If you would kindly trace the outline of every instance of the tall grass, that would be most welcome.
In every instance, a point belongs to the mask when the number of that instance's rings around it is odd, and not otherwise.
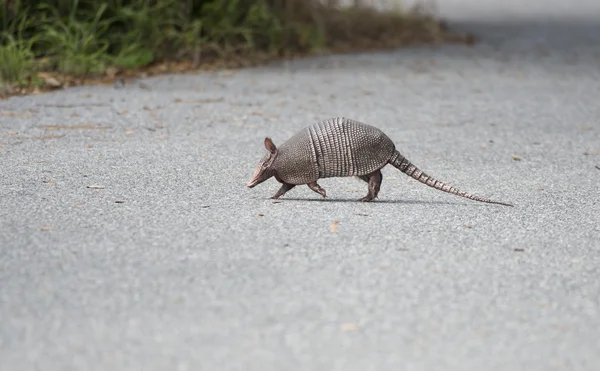
[[[49,0],[2,0],[0,8],[0,77],[6,83],[22,84],[38,71],[42,71],[81,76],[103,74],[108,67],[124,70],[138,68],[167,61],[190,61],[193,66],[206,62],[235,58],[250,59],[255,55],[278,56],[309,53],[317,50],[390,46],[416,42],[429,42],[438,40],[444,33],[432,18],[419,14],[381,13],[365,7],[339,8],[334,0]]]

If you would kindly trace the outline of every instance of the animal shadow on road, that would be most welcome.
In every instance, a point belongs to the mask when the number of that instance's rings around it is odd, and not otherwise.
[[[300,201],[323,202],[341,202],[367,204],[395,204],[418,205],[454,205],[452,206],[466,205],[466,203],[443,202],[439,201],[432,201],[410,200],[394,200],[378,199],[368,202],[362,202],[357,199],[352,199],[330,198],[324,200],[320,198],[292,198],[287,197],[276,200],[281,202],[290,201]],[[479,205],[475,204],[475,206],[491,206],[489,205]]]

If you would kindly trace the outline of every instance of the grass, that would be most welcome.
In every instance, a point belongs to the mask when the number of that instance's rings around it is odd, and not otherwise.
[[[418,10],[381,12],[357,2],[352,6],[343,8],[334,0],[52,0],[46,1],[24,0],[1,0],[0,13],[0,89],[5,95],[24,94],[47,89],[131,76],[141,72],[151,74],[172,71],[190,71],[214,66],[239,67],[261,63],[267,60],[304,56],[320,53],[387,49],[409,45],[449,42],[469,42],[467,37],[454,34],[426,12]]]

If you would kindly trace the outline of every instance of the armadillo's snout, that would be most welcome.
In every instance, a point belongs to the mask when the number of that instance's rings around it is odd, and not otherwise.
[[[260,169],[257,169],[253,175],[252,179],[248,182],[247,186],[248,188],[252,188],[258,184],[262,181],[261,178],[262,173],[261,173]]]

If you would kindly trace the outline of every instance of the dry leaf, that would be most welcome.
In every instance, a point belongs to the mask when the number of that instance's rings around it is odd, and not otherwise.
[[[256,215],[260,216],[264,216],[264,214],[260,213]]]
[[[472,226],[468,225],[465,225],[464,228],[471,229],[472,229]]]
[[[355,323],[343,323],[340,325],[340,329],[343,331],[355,331],[359,329],[359,325]]]
[[[48,180],[44,180],[43,182],[48,184],[52,184],[56,182],[56,181],[55,179],[52,179]]]
[[[129,129],[130,130],[125,130],[124,134],[129,135],[134,134],[134,131]]]
[[[178,98],[175,98],[174,101],[175,103],[179,103],[182,102],[182,99]]]
[[[104,189],[105,187],[106,186],[98,185],[88,185],[87,188],[94,189]]]
[[[583,153],[584,155],[588,156],[592,155],[594,156],[599,154],[600,152],[596,150],[597,151],[587,151]]]
[[[31,113],[25,113],[13,112],[4,110],[3,112],[2,110],[2,115],[5,116],[15,117],[28,118],[32,116]]]
[[[14,131],[8,131],[8,135],[17,135],[18,133]]]
[[[119,113],[122,115],[125,115],[129,112],[127,110],[123,110]]]
[[[62,85],[63,84],[53,77],[47,77],[49,78],[45,78],[45,82],[48,87],[55,88],[62,86]]]
[[[52,228],[48,226],[41,227],[41,230],[44,231],[48,231],[52,230]]]
[[[221,98],[211,98],[194,100],[193,102],[198,103],[213,103],[220,102],[224,101],[224,98],[220,97]]]
[[[85,148],[89,148],[87,149],[92,148],[93,148],[93,145],[89,144],[85,146],[87,147]]]
[[[103,128],[98,126],[98,125],[90,123],[85,123],[87,124],[69,125],[40,125],[40,127],[50,131],[55,131],[61,129],[69,129],[73,130],[86,129],[105,129]]]
[[[520,161],[522,159],[517,155],[512,155],[512,159],[516,161]]]
[[[543,187],[540,187],[536,188],[536,190],[544,190],[544,188]]]
[[[339,221],[334,221],[330,227],[330,232],[336,232],[339,224]]]

